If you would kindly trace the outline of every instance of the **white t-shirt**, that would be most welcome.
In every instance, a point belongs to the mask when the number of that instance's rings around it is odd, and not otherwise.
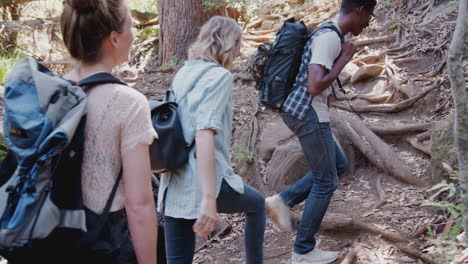
[[[309,64],[317,64],[322,66],[329,70],[331,70],[336,59],[340,55],[341,51],[341,41],[339,35],[334,31],[327,31],[316,36],[312,43],[312,56]],[[320,122],[330,122],[327,101],[328,96],[332,93],[331,91],[331,87],[327,87],[320,95],[314,96],[312,102],[312,106],[316,112]],[[339,29],[339,28],[335,22],[335,26]]]

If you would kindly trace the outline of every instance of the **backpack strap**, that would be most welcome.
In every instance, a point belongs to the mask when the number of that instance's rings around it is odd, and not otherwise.
[[[102,84],[107,84],[112,83],[119,84],[127,86],[127,84],[123,82],[109,73],[104,72],[100,72],[87,77],[79,82],[77,86],[83,87],[90,86],[94,86]]]
[[[342,44],[344,43],[344,36],[340,30],[332,23],[325,22],[322,26],[321,26],[314,31],[312,35],[316,33],[318,30],[329,29],[334,30],[332,31],[336,32],[340,39]],[[346,95],[346,91],[345,91],[339,78],[337,77],[336,81],[338,85],[340,90],[343,94],[347,102],[353,113],[354,113],[362,120],[364,120],[363,116],[356,110],[354,108],[351,104]],[[332,92],[334,97],[337,98],[334,85],[332,84],[331,83]]]
[[[96,225],[97,226],[94,226],[93,230],[89,230],[84,242],[86,243],[90,243],[97,240],[101,232],[101,231],[108,220],[110,211],[110,208],[114,199],[123,173],[123,169],[121,168],[118,176],[114,184],[108,199],[106,203],[102,213],[99,215],[99,219]]]
[[[328,22],[326,22],[320,26],[315,30],[314,30],[310,36],[311,37],[317,32],[324,29],[329,29],[335,32],[336,32],[339,37],[342,44],[344,43],[344,36],[340,30],[332,23]]]
[[[198,76],[194,81],[191,86],[187,91],[178,101],[180,101],[188,95],[198,83],[205,74],[209,72],[212,68],[219,67],[218,65],[212,65],[207,67],[198,75]],[[169,98],[170,93],[174,94],[172,87],[172,85],[167,92],[167,98]],[[174,100],[175,102],[175,97]]]

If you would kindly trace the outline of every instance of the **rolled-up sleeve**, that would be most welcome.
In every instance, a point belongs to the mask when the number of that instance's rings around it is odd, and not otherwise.
[[[228,101],[233,85],[233,78],[231,73],[224,69],[216,68],[207,73],[199,82],[195,87],[196,93],[188,97],[188,103],[195,127],[195,131],[206,129],[211,129],[216,132],[222,129],[222,115]]]

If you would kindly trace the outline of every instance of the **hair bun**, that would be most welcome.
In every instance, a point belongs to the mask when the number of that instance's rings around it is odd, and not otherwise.
[[[107,10],[107,1],[105,0],[65,0],[66,5],[67,4],[74,9],[79,13],[87,13],[92,12],[99,9],[105,11],[103,10]]]

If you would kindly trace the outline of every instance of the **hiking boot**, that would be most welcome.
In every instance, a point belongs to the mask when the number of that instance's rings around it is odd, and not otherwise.
[[[293,232],[293,227],[291,217],[290,206],[286,205],[280,195],[276,193],[276,195],[269,197],[265,199],[266,210],[275,223],[280,229],[284,231]]]
[[[322,250],[316,247],[311,251],[307,253],[302,255],[297,253],[293,251],[292,253],[291,264],[326,264],[331,263],[337,259],[339,254],[338,253],[338,252]]]

